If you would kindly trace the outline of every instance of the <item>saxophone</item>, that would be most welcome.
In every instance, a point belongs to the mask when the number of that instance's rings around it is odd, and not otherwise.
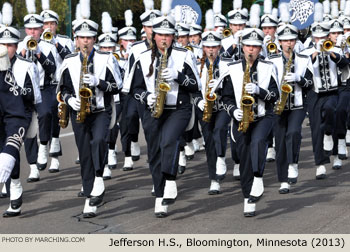
[[[250,68],[247,60],[246,65],[246,67],[243,78],[242,91],[241,101],[240,101],[242,112],[243,110],[243,116],[242,120],[239,124],[238,131],[242,131],[244,134],[248,129],[249,125],[254,119],[254,112],[252,111],[252,107],[255,102],[255,99],[250,95],[246,92],[246,84],[251,82],[250,77]]]
[[[61,90],[60,93],[59,91],[56,98],[59,103],[58,110],[59,124],[61,128],[65,128],[68,126],[69,118],[69,113],[67,105],[62,98],[61,94]]]
[[[217,99],[217,95],[215,93],[211,94],[212,89],[208,87],[209,83],[213,78],[213,63],[211,60],[210,63],[208,71],[208,78],[206,84],[206,88],[205,99],[206,101],[204,107],[202,120],[205,122],[209,123],[211,119],[212,115],[212,112],[215,100]]]
[[[77,115],[76,122],[78,123],[82,123],[84,122],[87,115],[91,112],[90,109],[90,101],[89,101],[92,96],[92,90],[88,88],[88,84],[83,82],[83,75],[88,73],[88,68],[87,63],[88,61],[87,48],[85,47],[82,52],[83,54],[83,61],[81,66],[80,79],[80,85],[79,94],[81,101],[81,105],[80,110]]]
[[[164,53],[161,58],[160,63],[160,67],[158,71],[158,75],[157,77],[155,90],[156,98],[156,102],[151,112],[152,112],[152,117],[157,118],[158,118],[162,115],[164,108],[165,101],[167,93],[170,91],[171,87],[163,78],[162,75],[163,70],[168,67],[167,66],[168,61],[167,48],[165,42],[164,45]]]
[[[285,75],[291,71],[293,53],[290,47],[289,52],[290,50],[290,56],[287,63],[286,63],[284,71],[282,78],[283,84],[282,82],[281,89],[281,97],[279,101],[277,103],[275,107],[275,114],[280,115],[283,111],[285,107],[286,102],[288,98],[289,93],[293,91],[293,89],[291,85],[290,85],[285,81],[284,80]]]

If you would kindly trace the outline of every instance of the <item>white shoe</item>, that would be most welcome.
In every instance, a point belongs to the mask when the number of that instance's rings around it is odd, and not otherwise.
[[[348,157],[348,153],[345,139],[339,139],[338,142],[338,155],[339,159],[344,160],[346,160]]]
[[[80,164],[79,155],[78,155],[75,161],[75,164]]]
[[[211,180],[211,183],[210,188],[208,192],[209,195],[215,195],[220,193],[220,186],[219,182],[218,182],[215,180]]]
[[[240,172],[239,167],[240,169],[240,164],[234,164],[233,173],[233,175],[234,179],[239,180],[240,180]]]
[[[324,136],[323,143],[323,149],[327,152],[331,152],[333,149],[334,144],[333,141],[332,135],[329,135],[329,136],[325,134]]]
[[[249,203],[253,203],[258,201],[260,199],[264,192],[263,178],[261,177],[255,177],[254,175],[254,177],[251,190],[249,199]]]
[[[126,171],[133,170],[133,162],[132,157],[125,157],[124,165],[123,167],[123,171]]]
[[[48,171],[51,173],[54,173],[59,172],[59,161],[57,157],[53,157],[52,156],[51,161],[50,167]]]
[[[297,182],[298,174],[298,164],[294,163],[293,164],[289,164],[288,169],[288,183],[291,184],[295,184]]]
[[[163,198],[156,198],[155,201],[155,208],[154,212],[157,218],[162,218],[167,216],[168,209],[168,205],[162,205]]]
[[[140,158],[140,147],[138,142],[131,142],[131,152],[132,160],[135,161],[139,160]]]
[[[175,181],[171,180],[166,180],[164,189],[163,200],[162,204],[165,205],[173,204],[175,201],[177,197],[177,186]]]
[[[88,197],[85,201],[85,203],[83,211],[83,218],[91,218],[96,217],[97,207],[98,206],[90,206],[90,200]]]
[[[10,203],[9,207],[3,215],[3,217],[7,218],[8,217],[13,217],[17,216],[21,214],[21,207],[20,207],[16,209],[12,208],[11,203]]]
[[[46,168],[47,164],[48,148],[48,147],[49,146],[40,144],[39,146],[38,153],[37,162],[39,171],[40,170],[44,170]]]
[[[224,179],[227,169],[226,163],[225,161],[225,157],[217,157],[216,166],[216,172],[217,180],[219,180],[220,181]]]
[[[40,180],[40,173],[38,169],[36,164],[31,164],[30,167],[30,172],[29,176],[27,180],[27,182],[35,182]]]
[[[154,184],[151,191],[151,195],[153,196],[157,196],[155,194],[155,191]]]
[[[348,128],[346,135],[346,145],[349,146],[350,146],[350,131]]]
[[[184,146],[185,152],[185,153],[187,160],[190,160],[194,158],[194,152],[195,154],[193,143],[191,142],[187,142],[185,148]]]
[[[92,190],[90,195],[93,197],[99,196],[104,193],[105,189],[104,182],[103,183],[103,178],[101,177],[95,177],[93,186],[93,190]]]
[[[252,217],[256,215],[256,204],[254,203],[249,203],[248,200],[250,199],[246,198],[244,200],[244,216],[247,217]]]
[[[1,197],[0,198],[3,198],[7,197],[7,192],[6,185],[5,182],[3,186],[0,195],[1,193]]]
[[[107,180],[111,179],[111,173],[112,175],[111,171],[107,165],[104,167],[103,176],[102,175],[103,179],[103,180]]]
[[[290,184],[286,182],[282,182],[281,185],[281,187],[279,189],[279,193],[281,194],[285,194],[289,193],[290,189]]]
[[[322,179],[326,178],[326,169],[324,165],[319,165],[321,166],[317,167],[316,172],[316,179]]]
[[[49,155],[52,157],[52,156],[56,156],[61,154],[61,147],[60,143],[59,138],[53,138],[51,139]]]
[[[179,160],[178,164],[179,162],[178,172],[179,174],[183,174],[185,172],[186,168],[187,160],[186,161],[185,151],[180,151],[179,156]]]
[[[116,169],[117,165],[117,156],[115,150],[111,149],[109,149],[108,152],[108,165],[109,169]]]
[[[340,160],[338,156],[334,156],[333,164],[332,168],[335,170],[337,170],[341,169],[342,165],[342,161],[341,158]]]
[[[17,200],[22,196],[23,190],[20,180],[21,179],[11,179],[10,188],[10,201]]]
[[[196,152],[200,151],[200,143],[197,141],[199,140],[193,139],[192,142],[194,148],[194,152]]]
[[[271,162],[275,161],[276,153],[274,147],[269,147],[271,148],[268,148],[266,159],[267,162]]]

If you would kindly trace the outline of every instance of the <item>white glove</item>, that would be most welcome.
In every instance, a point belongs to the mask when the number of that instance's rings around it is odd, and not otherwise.
[[[247,83],[246,85],[246,89],[247,93],[252,94],[259,94],[260,91],[259,86],[255,85],[257,84],[251,83]]]
[[[268,44],[266,43],[272,40],[270,39],[272,39],[270,35],[267,35],[264,37],[263,44]]]
[[[84,83],[89,84],[90,87],[95,87],[99,84],[99,80],[92,74],[84,74],[83,79]]]
[[[240,122],[241,120],[242,122],[243,116],[243,111],[240,109],[235,109],[233,113],[235,119]]]
[[[218,81],[215,79],[214,79],[210,80],[210,82],[208,83],[208,87],[211,89],[215,87],[216,87]]]
[[[38,43],[36,48],[37,49],[32,52],[37,55],[41,53],[41,49],[40,48],[39,43]]]
[[[78,111],[80,110],[80,100],[74,97],[72,97],[68,99],[68,104],[73,110]]]
[[[341,46],[344,41],[345,43],[345,36],[341,34],[339,35],[338,35],[336,43],[336,46],[339,47]]]
[[[316,45],[316,48],[317,52],[321,52],[322,50],[322,46],[325,41],[325,39],[322,39],[318,41]]]
[[[239,39],[242,35],[243,34],[243,30],[238,30],[234,35],[234,44],[238,45],[237,44],[239,43]]]
[[[147,105],[152,108],[155,104],[156,100],[156,95],[154,94],[149,94],[147,97]]]
[[[11,155],[6,153],[0,153],[0,183],[5,183],[10,176],[11,173],[14,167],[16,159]]]
[[[126,54],[129,54],[131,50],[131,48],[133,43],[129,42],[127,45],[126,52]]]
[[[202,100],[200,102],[199,100],[197,107],[198,105],[198,107],[202,112],[204,110],[205,102],[206,101]]]
[[[178,78],[178,71],[174,69],[170,68],[165,68],[167,69],[164,69],[162,73],[162,77],[168,82],[172,82],[176,79]]]
[[[295,73],[287,73],[284,78],[285,81],[290,82],[299,82],[301,79],[300,75],[299,75]]]

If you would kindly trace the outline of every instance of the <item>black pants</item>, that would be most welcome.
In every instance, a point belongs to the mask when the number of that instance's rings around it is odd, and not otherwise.
[[[235,164],[240,164],[240,156],[238,152],[237,145],[238,147],[237,143],[238,139],[236,139],[242,136],[239,134],[233,135],[235,139],[232,139],[231,134],[230,135],[231,152],[231,156]],[[230,132],[238,132],[238,125],[232,122],[231,123],[231,128]]]
[[[339,89],[338,97],[338,101],[336,111],[336,134],[339,139],[344,139],[346,135],[347,127],[348,108],[350,104],[350,90],[346,90],[340,91]]]
[[[122,111],[122,105],[119,103],[115,103],[116,115],[116,120],[115,124],[111,130],[109,130],[108,141],[109,144],[115,146],[117,140],[120,127],[118,123],[118,119],[121,115]]]
[[[88,198],[93,188],[95,176],[102,177],[104,166],[106,162],[105,155],[108,149],[107,139],[111,117],[111,108],[109,110],[91,114],[87,116],[84,123],[76,123],[76,112],[74,111],[71,115],[72,124],[77,146],[78,147],[81,170],[82,181],[84,193]]]
[[[264,171],[268,146],[267,138],[272,129],[274,119],[272,113],[259,119],[258,121],[251,123],[246,133],[242,133],[237,131],[233,131],[234,136],[237,144],[237,150],[240,156],[240,181],[242,189],[243,194],[245,198],[249,197],[254,177],[255,176],[262,177]],[[234,123],[238,123],[235,120]]]
[[[225,110],[224,110],[213,113],[212,116],[211,121],[208,123],[201,120],[198,122],[200,122],[205,143],[205,148],[207,160],[208,169],[209,173],[209,180],[216,180],[216,165],[217,157],[225,157],[226,150],[227,146],[227,142],[228,126],[230,122],[231,118],[230,118]],[[199,115],[204,114],[200,110]]]
[[[165,109],[162,115],[159,119],[153,118],[151,115],[151,111],[147,109],[144,111],[143,124],[147,143],[148,159],[156,195],[158,197],[163,197],[165,182],[165,175],[170,175],[176,177],[178,168],[179,150],[179,144],[180,138],[183,134],[191,118],[192,106],[191,104],[185,104],[180,106],[175,110]]]
[[[194,122],[193,126],[191,130],[185,132],[184,137],[185,142],[187,143],[192,142],[193,139],[197,139],[201,137],[202,136],[200,131],[199,128],[199,122],[202,121],[202,115],[201,111],[198,110],[200,109],[195,108]]]
[[[299,109],[297,110],[284,110],[280,116],[276,116],[276,121],[274,127],[275,139],[276,157],[276,161],[278,178],[279,182],[288,182],[288,165],[294,163],[298,163],[301,141],[302,137],[301,133],[302,129],[302,124],[306,114],[306,109]]]

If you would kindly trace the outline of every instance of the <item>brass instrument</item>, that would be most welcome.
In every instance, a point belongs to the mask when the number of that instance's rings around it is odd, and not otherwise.
[[[83,75],[88,73],[88,67],[87,65],[88,61],[87,48],[85,47],[82,52],[83,54],[83,61],[81,66],[80,79],[80,84],[79,94],[81,102],[81,105],[80,110],[77,115],[76,122],[78,123],[82,123],[84,122],[87,115],[91,112],[90,109],[90,99],[92,96],[92,92],[90,88],[88,88],[88,84],[83,82]]]
[[[343,52],[345,48],[347,45],[349,48],[350,44],[350,36],[348,36],[347,38],[346,36],[345,42],[342,42],[341,44],[341,48]]]
[[[242,131],[244,133],[248,130],[249,126],[250,123],[253,122],[254,118],[254,112],[252,111],[252,107],[255,102],[255,99],[251,95],[246,92],[246,84],[251,82],[250,77],[250,69],[248,61],[246,63],[246,67],[243,78],[242,91],[242,95],[240,103],[242,111],[243,111],[243,116],[242,120],[239,124],[238,131]]]
[[[120,59],[120,56],[116,53],[114,52],[112,53],[115,58],[116,58],[119,63]]]
[[[46,42],[50,42],[51,41],[53,37],[53,33],[50,31],[46,31],[48,32],[44,32],[43,35],[43,40],[48,41]]]
[[[270,42],[269,40],[266,46],[268,52],[271,53],[277,53],[277,46],[274,42],[273,43],[271,39]]]
[[[331,51],[329,50],[333,49],[334,45],[332,41],[330,40],[325,40],[322,45],[322,50],[325,51]]]
[[[217,95],[215,93],[211,94],[212,89],[207,86],[209,86],[209,82],[213,79],[213,63],[210,59],[210,63],[208,71],[208,78],[206,84],[205,103],[203,111],[203,115],[202,120],[205,122],[209,123],[211,119],[212,115],[212,112],[215,100],[217,99]]]
[[[157,118],[158,118],[162,115],[166,98],[167,93],[170,91],[171,87],[162,77],[162,73],[165,68],[167,68],[168,58],[167,51],[167,47],[165,43],[164,44],[164,53],[161,58],[160,63],[160,67],[158,71],[158,73],[155,90],[156,98],[156,102],[153,108],[152,109],[152,117]]]
[[[57,97],[56,97],[58,102],[59,102],[58,110],[59,124],[61,128],[65,128],[68,126],[69,118],[69,113],[67,104],[66,104],[62,98],[61,93],[62,92],[58,92]]]
[[[189,46],[185,46],[186,49],[192,51],[190,52],[194,52],[194,50],[192,46],[188,45]]]
[[[229,28],[225,28],[222,32],[223,37],[226,38],[232,35],[232,33],[230,29]]]
[[[285,107],[286,102],[288,98],[289,92],[290,94],[293,90],[292,86],[290,85],[285,81],[284,80],[285,75],[289,73],[291,70],[292,63],[293,53],[291,48],[289,48],[290,54],[288,61],[285,66],[284,71],[282,78],[283,84],[282,82],[281,89],[281,95],[280,99],[277,103],[275,107],[275,114],[280,115],[283,111]]]
[[[33,51],[35,51],[37,47],[38,43],[32,36],[27,42],[27,46],[28,50]]]

